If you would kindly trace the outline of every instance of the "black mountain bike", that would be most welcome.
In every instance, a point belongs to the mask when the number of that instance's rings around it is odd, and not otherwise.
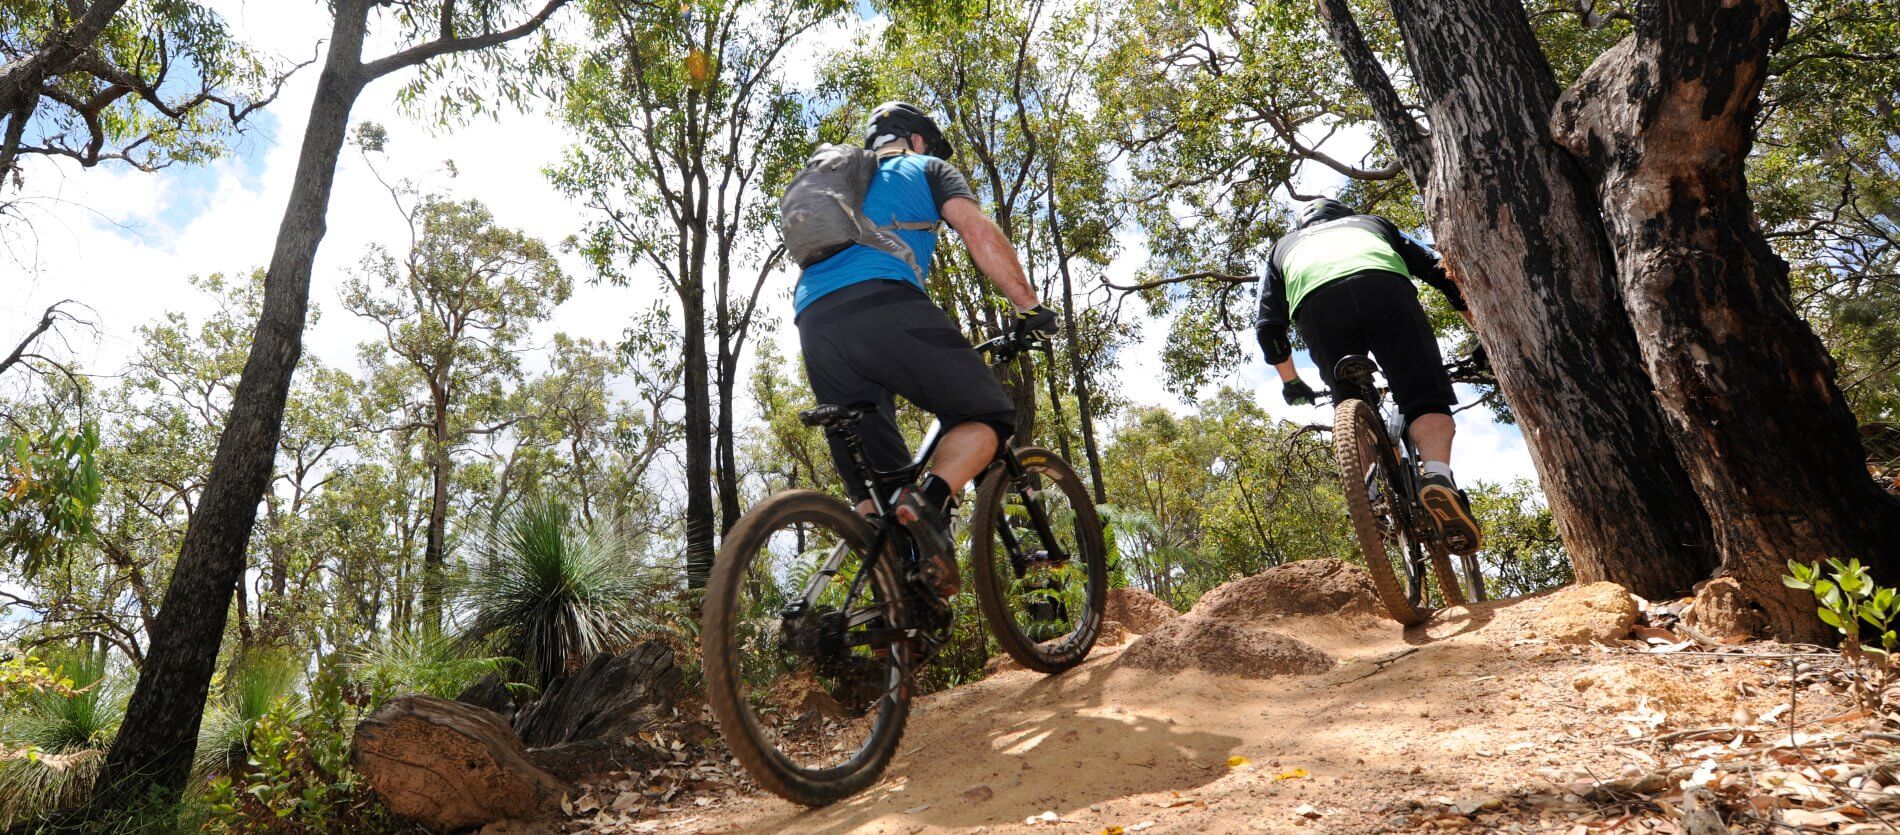
[[[816,806],[841,800],[874,784],[896,751],[909,711],[912,678],[951,638],[953,606],[921,582],[913,541],[894,513],[897,492],[920,481],[940,439],[941,425],[932,425],[913,463],[894,471],[876,471],[864,456],[857,425],[874,404],[821,405],[799,416],[849,449],[854,478],[868,487],[875,508],[867,518],[839,499],[813,490],[782,491],[749,510],[726,535],[710,579],[703,611],[702,657],[709,701],[728,747],[758,783],[789,801]],[[981,478],[970,518],[966,572],[991,632],[1012,658],[1031,670],[1056,674],[1084,661],[1101,629],[1107,589],[1106,551],[1101,525],[1085,485],[1067,462],[1047,449],[1005,446]],[[978,346],[994,366],[1008,363],[1033,346],[1025,337],[1001,337]]]
[[[1393,618],[1408,627],[1425,621],[1431,612],[1426,573],[1428,565],[1435,580],[1440,601],[1448,607],[1486,598],[1476,555],[1463,557],[1461,561],[1468,587],[1462,587],[1448,551],[1419,496],[1421,459],[1409,438],[1405,437],[1400,413],[1386,408],[1386,390],[1375,383],[1376,364],[1370,358],[1354,355],[1341,358],[1335,366],[1333,389],[1329,392],[1335,404],[1333,446],[1350,517],[1367,566],[1382,603]],[[1467,361],[1446,366],[1455,374],[1466,370]]]

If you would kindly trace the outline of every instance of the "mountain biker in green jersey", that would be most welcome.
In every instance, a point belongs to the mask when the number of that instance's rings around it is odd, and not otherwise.
[[[1347,355],[1372,355],[1385,375],[1411,438],[1423,458],[1420,498],[1451,551],[1466,556],[1481,547],[1481,533],[1464,492],[1456,486],[1449,463],[1455,427],[1450,408],[1457,402],[1434,335],[1411,280],[1414,276],[1442,292],[1457,312],[1472,321],[1458,287],[1446,274],[1434,253],[1404,235],[1386,218],[1354,213],[1338,200],[1323,198],[1306,203],[1299,211],[1296,230],[1275,242],[1260,289],[1256,334],[1268,362],[1274,365],[1283,383],[1282,395],[1289,404],[1313,403],[1316,393],[1299,378],[1291,357],[1288,323],[1296,323],[1324,384],[1334,386],[1334,364]]]

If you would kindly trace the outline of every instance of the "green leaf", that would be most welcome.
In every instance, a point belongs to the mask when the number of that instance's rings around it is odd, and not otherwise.
[[[1782,581],[1785,586],[1792,589],[1804,590],[1808,590],[1812,588],[1812,584],[1796,576],[1788,575],[1784,575]]]
[[[1843,629],[1843,622],[1840,616],[1830,609],[1819,609],[1816,614],[1823,622],[1838,629]]]

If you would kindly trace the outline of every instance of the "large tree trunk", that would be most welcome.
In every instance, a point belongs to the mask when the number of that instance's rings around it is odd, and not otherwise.
[[[734,391],[736,386],[738,358],[727,356],[730,337],[727,333],[726,317],[723,313],[720,317],[720,353],[723,358],[719,366],[717,385],[718,398],[717,439],[718,469],[718,496],[720,507],[720,532],[722,536],[736,524],[741,514],[734,423]]]
[[[123,721],[97,785],[94,804],[102,808],[126,807],[149,799],[153,788],[174,796],[185,785],[233,594],[245,568],[245,554],[261,497],[269,485],[291,378],[300,356],[313,259],[326,229],[325,215],[350,111],[362,85],[359,63],[367,22],[369,0],[339,0],[325,65],[316,90],[292,188],[269,267],[259,321],[198,509],[189,525],[172,578],[152,631],[151,645]]]
[[[1819,640],[1826,636],[1809,592],[1789,589],[1780,582],[1788,561],[1857,557],[1893,582],[1900,567],[1900,504],[1869,478],[1856,422],[1836,383],[1835,368],[1825,348],[1789,302],[1787,266],[1772,250],[1757,225],[1744,174],[1770,53],[1788,31],[1789,11],[1780,0],[1686,1],[1640,5],[1634,34],[1601,56],[1565,96],[1553,121],[1554,134],[1593,167],[1617,254],[1623,297],[1674,441],[1712,520],[1723,569],[1767,615],[1772,629],[1785,640]]]
[[[712,467],[714,429],[710,407],[710,391],[706,339],[703,285],[696,273],[687,277],[682,295],[683,375],[685,461],[687,577],[689,588],[703,588],[709,577],[714,561],[716,523],[713,504],[714,483]]]
[[[432,487],[423,558],[423,571],[421,596],[423,634],[435,635],[441,628],[446,569],[446,525],[452,464],[449,440],[448,389],[451,373],[446,367],[441,374],[442,380],[431,387],[433,395],[429,453]]]
[[[1545,127],[1559,89],[1517,0],[1395,0],[1394,9],[1432,127],[1431,176],[1421,185],[1438,247],[1458,269],[1502,388],[1518,418],[1580,581],[1611,580],[1650,597],[1681,592],[1715,568],[1706,518],[1669,441],[1617,290],[1612,255],[1594,195],[1576,161],[1548,137]]]

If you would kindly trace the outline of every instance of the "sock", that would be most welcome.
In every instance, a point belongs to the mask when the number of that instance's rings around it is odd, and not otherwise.
[[[955,496],[948,482],[933,473],[927,475],[921,483],[919,489],[926,501],[935,507],[948,511],[953,505]]]
[[[1436,475],[1455,482],[1452,475],[1452,470],[1447,462],[1427,460],[1422,464],[1422,471],[1427,475]]]

